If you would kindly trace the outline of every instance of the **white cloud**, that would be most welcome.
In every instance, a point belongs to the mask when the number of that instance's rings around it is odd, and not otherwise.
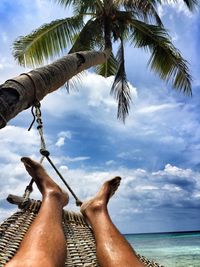
[[[181,188],[180,187],[169,184],[165,184],[162,188],[164,190],[175,192],[181,191]]]
[[[115,161],[113,160],[109,160],[108,162],[107,160],[105,164],[108,166],[115,164]]]
[[[146,114],[153,113],[159,111],[171,109],[177,108],[180,104],[175,104],[167,103],[169,104],[154,105],[143,107],[137,110],[137,113],[145,114],[148,113]]]
[[[175,11],[179,13],[184,13],[186,16],[191,17],[192,15],[192,14],[188,9],[185,3],[183,2],[185,1],[179,0],[175,1],[171,0],[168,0],[168,4],[173,8],[174,8]]]
[[[113,80],[113,77],[105,78],[90,72],[85,72],[82,80],[78,88],[78,91],[71,91],[70,94],[67,94],[66,90],[61,90],[54,93],[50,95],[43,100],[43,108],[52,116],[60,117],[68,113],[80,114],[87,117],[93,121],[97,121],[103,123],[106,117],[113,120],[114,115],[116,117],[117,108],[117,104],[112,95],[110,95],[110,91]],[[137,92],[134,87],[130,85],[131,90],[134,100],[137,96]]]
[[[35,145],[39,140],[39,138],[36,130],[32,129],[31,131],[27,131],[25,128],[16,126],[14,126],[10,125],[2,129],[1,130],[0,132],[1,144],[5,143],[9,144],[13,144],[13,140],[15,144],[23,146],[30,145]]]
[[[167,1],[161,5],[158,6],[158,13],[162,18],[165,14],[166,16],[169,12],[166,8],[166,7],[170,7],[174,9],[175,12],[179,14],[180,13],[184,14],[185,15],[190,18],[191,16],[192,18],[192,12],[189,11],[186,5],[183,0],[179,0],[175,1],[173,0],[169,0]]]
[[[117,157],[120,159],[127,160],[133,160],[135,159],[139,161],[142,161],[143,157],[141,155],[141,150],[137,149],[133,149],[133,150],[130,149],[129,151],[121,152],[118,154],[117,153]],[[148,134],[147,131],[146,134]]]
[[[66,165],[62,165],[61,167],[60,165],[60,170],[63,171],[68,171],[69,169]]]
[[[132,216],[144,214],[151,212],[156,216],[154,212],[160,207],[167,205],[171,206],[172,209],[181,208],[185,205],[193,205],[200,193],[200,174],[189,169],[184,169],[167,164],[164,169],[156,172],[152,172],[139,168],[134,169],[117,167],[117,164],[112,170],[111,167],[114,161],[108,161],[109,171],[78,169],[71,169],[66,163],[83,161],[89,159],[89,157],[81,156],[72,158],[60,155],[60,157],[54,158],[55,163],[62,173],[67,177],[67,181],[74,190],[81,200],[91,197],[105,180],[119,175],[123,178],[119,191],[111,202],[110,209],[117,223],[120,225],[120,220],[115,216],[116,212],[116,207],[118,207],[120,213],[127,217],[127,220],[131,220]],[[34,145],[37,138],[33,130],[31,139],[23,128],[10,126],[0,132],[4,145],[4,149],[8,146],[12,153],[13,146],[9,145],[16,140],[17,144],[16,155],[13,162],[13,154],[7,153],[6,162],[2,162],[0,178],[1,184],[1,189],[0,200],[5,199],[10,192],[18,195],[22,195],[24,190],[30,179],[19,159],[20,157],[17,151],[23,147],[22,152],[24,151],[24,144],[26,144],[27,148],[31,153],[35,153]],[[55,175],[54,171],[46,164],[47,170],[62,187],[63,185]],[[7,212],[4,210],[1,217],[1,220],[11,213]],[[36,189],[33,196],[37,198],[41,196]],[[187,192],[187,188],[191,186],[192,193]],[[177,184],[175,177],[177,177],[181,184]],[[127,231],[125,226],[121,226],[123,231]],[[73,202],[71,198],[70,203],[70,208]],[[185,186],[184,181],[188,182]]]
[[[65,143],[65,137],[59,137],[59,138],[55,145],[59,147],[63,146]]]
[[[65,140],[68,139],[70,140],[72,137],[72,135],[70,131],[63,131],[59,133],[58,136],[59,137],[55,145],[59,147],[63,146],[65,144]]]
[[[64,137],[68,139],[71,139],[72,137],[72,133],[69,131],[62,131],[57,135],[60,137]]]
[[[140,186],[136,186],[135,189],[137,192],[146,191],[151,190],[149,191],[153,190],[157,190],[160,189],[156,186],[148,185],[143,185],[145,186],[138,185]]]
[[[0,150],[1,152],[0,157],[3,161],[12,162],[17,162],[22,155],[30,155],[36,153],[39,148],[39,138],[37,132],[33,129],[32,131],[28,132],[26,128],[14,126],[8,126],[0,130]]]
[[[192,177],[192,173],[193,173],[191,169],[185,169],[179,168],[175,166],[170,165],[172,164],[167,164],[164,169],[163,171],[156,172],[152,173],[155,175],[159,174],[157,175],[164,175],[166,174],[175,176],[180,177]]]
[[[73,158],[69,157],[65,157],[66,162],[75,162],[84,161],[90,159],[90,157],[86,156],[78,156],[80,157],[75,157]]]
[[[164,97],[165,92],[156,95],[148,90],[148,96],[140,96],[136,98],[125,126],[120,122],[116,120],[116,113],[117,109],[116,104],[112,97],[109,94],[111,78],[107,79],[88,72],[85,76],[79,92],[72,91],[69,95],[63,89],[50,95],[43,101],[43,109],[51,116],[62,118],[64,116],[75,114],[92,122],[99,126],[114,130],[118,133],[123,133],[129,138],[141,138],[148,139],[150,138],[156,142],[174,144],[182,148],[186,145],[183,137],[183,133],[187,128],[191,134],[191,130],[187,127],[193,128],[195,126],[197,133],[200,129],[199,124],[188,109],[184,106],[182,102],[177,102],[169,95]],[[62,146],[65,144],[65,140],[64,136],[60,136],[60,138],[57,142],[57,146]],[[175,128],[179,129],[176,134],[174,132]],[[175,122],[174,116],[178,117]]]
[[[142,210],[136,208],[132,208],[128,207],[130,208],[125,209],[127,208],[120,210],[120,215],[125,216],[130,216],[130,214],[142,214]]]

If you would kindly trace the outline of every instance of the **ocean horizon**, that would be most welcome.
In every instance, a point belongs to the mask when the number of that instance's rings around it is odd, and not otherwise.
[[[182,232],[173,232],[151,233],[129,234],[124,235],[136,252],[148,258],[157,262],[162,266],[167,267],[200,267],[200,231],[187,231]]]

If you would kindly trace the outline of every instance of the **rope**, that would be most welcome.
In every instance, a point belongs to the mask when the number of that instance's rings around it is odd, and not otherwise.
[[[37,128],[38,131],[40,136],[41,146],[40,152],[42,156],[40,160],[40,163],[42,163],[45,157],[61,179],[72,195],[75,198],[77,207],[78,206],[81,206],[82,203],[75,194],[64,178],[58,170],[52,161],[49,156],[51,154],[50,153],[46,148],[46,146],[43,131],[43,125],[41,113],[41,108],[40,110],[41,105],[38,99],[37,98],[37,92],[35,83],[31,76],[27,73],[23,73],[20,75],[24,75],[26,76],[31,80],[34,90],[34,99],[33,104],[31,110],[31,112],[33,116],[33,122],[32,120],[30,127],[29,125],[28,131],[30,131],[32,127],[35,122],[36,121],[38,125]],[[30,194],[33,190],[33,185],[34,181],[32,178],[28,186],[26,187],[25,192],[23,196],[24,198],[24,203],[29,198]]]
[[[82,203],[71,188],[50,158],[50,152],[46,149],[46,145],[43,132],[43,124],[42,119],[41,108],[40,110],[41,104],[39,103],[35,103],[37,104],[33,106],[31,111],[34,117],[33,121],[30,126],[29,129],[30,131],[30,129],[34,123],[36,121],[38,125],[37,128],[38,131],[40,136],[41,147],[40,152],[42,156],[40,162],[41,164],[45,157],[46,158],[57,174],[70,192],[74,198],[77,206],[81,206],[82,204]],[[27,187],[25,191],[24,196],[25,201],[26,201],[33,189],[32,190],[32,186],[34,181],[33,178],[30,183]]]
[[[7,121],[5,117],[0,113],[0,118],[2,119],[3,123],[3,124],[2,128],[6,126],[7,125]]]
[[[40,150],[40,152],[42,155],[47,154],[47,155],[45,155],[46,158],[56,172],[65,185],[68,189],[76,201],[76,205],[79,206],[83,205],[82,204],[82,203],[75,194],[71,188],[67,183],[63,177],[54,164],[48,155],[48,153],[50,153],[46,150]]]
[[[33,116],[33,119],[28,129],[28,131],[30,131],[35,122],[36,118],[36,116],[34,112],[34,107],[36,110],[37,106],[39,109],[41,105],[38,99],[37,98],[37,92],[35,83],[31,76],[27,73],[23,73],[19,76],[25,75],[23,76],[27,76],[30,80],[33,86],[34,91],[33,92],[33,104],[31,108],[31,112]],[[24,200],[23,204],[28,200],[30,195],[33,190],[33,187],[34,179],[32,178],[29,184],[26,188],[23,196]],[[44,159],[44,156],[42,156],[40,160],[40,163],[42,163]]]
[[[1,112],[0,114],[0,119],[2,119],[3,123],[3,124],[2,128],[6,126],[7,124],[7,120]],[[2,89],[2,83],[0,86],[0,89]]]
[[[34,107],[39,106],[39,108],[41,104],[40,103],[37,97],[37,92],[35,83],[31,76],[27,73],[24,73],[20,74],[20,76],[24,76],[23,75],[28,77],[30,80],[33,86],[33,100],[34,98],[33,103],[31,108],[31,112],[33,116],[33,120],[30,125],[28,129],[28,131],[30,131],[32,127],[35,122],[36,117],[35,116],[34,111]]]
[[[34,90],[34,103],[35,101],[40,102],[37,100],[36,93],[36,88],[35,83],[31,76],[27,73],[23,73],[19,75],[22,76],[22,75],[26,76],[31,80]],[[11,82],[14,83],[18,84],[19,86],[24,88],[24,90],[26,90],[25,86],[21,83],[18,81],[14,79],[7,79],[5,83]],[[1,127],[5,127],[6,126],[8,121],[7,120],[3,114],[1,112],[0,114],[0,118],[1,118],[3,122],[3,126]],[[29,131],[34,123],[34,120],[31,124],[31,126],[29,127]],[[1,88],[2,88],[2,84],[0,87]],[[32,108],[33,110],[33,105]],[[33,115],[33,112],[32,113]]]

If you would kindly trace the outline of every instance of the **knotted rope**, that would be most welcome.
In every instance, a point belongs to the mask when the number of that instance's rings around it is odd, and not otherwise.
[[[34,98],[35,96],[33,107],[32,105],[31,111],[33,116],[33,120],[28,130],[29,132],[36,120],[38,126],[37,127],[38,132],[40,137],[40,153],[42,156],[40,160],[40,163],[42,163],[44,159],[45,157],[59,177],[65,185],[74,198],[77,206],[81,206],[83,204],[82,203],[76,195],[72,189],[66,181],[53,162],[50,157],[50,152],[47,150],[44,135],[43,130],[43,126],[41,109],[41,105],[39,101],[37,100],[36,91],[36,87],[34,82],[32,78],[27,74],[26,74],[31,80],[34,86]],[[25,202],[27,201],[30,195],[33,190],[33,188],[32,186],[34,182],[33,178],[32,178],[29,184],[26,188],[23,197]]]

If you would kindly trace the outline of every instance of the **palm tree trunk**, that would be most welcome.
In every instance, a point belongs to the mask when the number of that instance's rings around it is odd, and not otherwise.
[[[104,18],[104,36],[105,44],[105,48],[111,48],[112,50],[111,33],[111,15],[112,15],[111,11],[113,7],[113,0],[104,0],[104,13],[105,11]]]
[[[106,15],[109,15],[110,13],[111,8],[112,10],[113,4],[113,0],[104,0],[104,7]]]
[[[58,89],[63,85],[71,78],[82,71],[99,64],[103,64],[109,57],[111,53],[111,49],[106,49],[103,51],[87,51],[75,53],[66,56],[58,60],[53,63],[43,67],[38,68],[27,73],[22,74],[15,78],[6,81],[4,84],[0,85],[0,128],[5,127],[8,121],[13,118],[19,113],[25,109],[33,105],[35,99],[40,101],[48,94]]]

